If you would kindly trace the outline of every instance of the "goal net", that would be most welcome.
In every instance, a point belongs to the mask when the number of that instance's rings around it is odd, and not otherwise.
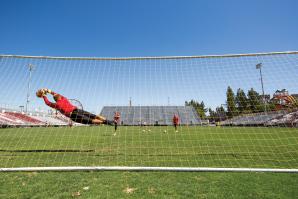
[[[141,168],[153,169],[200,170],[233,170],[242,169],[250,171],[255,169],[297,172],[298,166],[298,85],[297,81],[298,67],[298,52],[280,52],[251,54],[202,56],[164,57],[98,58],[0,55],[0,167],[2,171],[20,168],[43,168],[118,169],[137,170]],[[35,92],[42,88],[47,88],[68,98],[71,103],[78,108],[96,115],[100,115],[113,122],[116,111],[120,115],[116,130],[114,125],[87,125],[71,120],[66,116],[45,104],[44,99],[36,97]],[[55,103],[50,93],[46,95],[49,100]],[[175,129],[174,114],[178,117]]]

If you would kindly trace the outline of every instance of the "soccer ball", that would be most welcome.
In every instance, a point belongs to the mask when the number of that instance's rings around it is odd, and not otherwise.
[[[164,130],[164,134],[165,133],[168,131]]]
[[[36,96],[40,98],[47,93],[42,89],[40,89],[36,92]]]

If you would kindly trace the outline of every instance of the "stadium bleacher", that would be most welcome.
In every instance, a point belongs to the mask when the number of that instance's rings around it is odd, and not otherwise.
[[[283,126],[296,126],[298,119],[298,112],[294,112],[288,113],[290,112],[283,110],[285,111],[279,111],[265,112],[250,114],[243,115],[237,116],[227,120],[221,122],[222,127],[223,126],[276,126],[274,125]]]
[[[123,125],[172,125],[172,119],[174,114],[178,114],[180,118],[180,125],[203,125],[205,123],[198,115],[195,109],[190,106],[104,106],[100,114],[106,117],[107,119],[112,120],[116,111],[121,113],[121,118],[120,123]],[[33,112],[27,114],[10,109],[0,108],[0,127],[8,127],[37,126],[66,126],[70,124],[70,119],[60,114],[49,114]],[[298,111],[296,110],[291,112],[283,110],[284,111],[277,111],[257,113],[247,114],[234,117],[225,121],[221,121],[220,125],[225,126],[281,126],[298,127]],[[71,124],[75,126],[79,126],[82,124],[75,123]]]
[[[172,119],[174,114],[178,114],[180,118],[180,124],[185,125],[198,125],[202,124],[202,121],[193,107],[189,106],[107,106],[102,108],[101,115],[106,116],[109,120],[113,120],[114,112],[117,111],[121,113],[121,124],[126,125],[168,125],[172,125]],[[8,108],[0,108],[0,125],[3,126],[62,126],[69,125],[69,119],[64,116],[60,114],[51,114],[39,112],[33,112],[27,113],[21,112],[16,109]],[[72,125],[78,125],[76,122]]]
[[[294,111],[287,114],[284,114],[271,120],[267,122],[266,123],[267,126],[285,126],[294,127],[298,127],[298,111]]]
[[[16,127],[37,126],[64,126],[69,125],[69,120],[66,119],[55,115],[49,114],[44,114],[36,112],[25,113],[23,112],[19,112],[13,109],[0,108],[0,127]]]
[[[43,122],[39,120],[22,113],[12,112],[4,112],[6,113],[2,113],[8,118],[15,118],[15,120],[21,121],[27,124],[36,125],[43,125]]]
[[[16,118],[7,117],[4,113],[0,113],[0,124],[3,125],[12,125],[10,126],[20,125],[24,124],[24,122],[14,119]]]
[[[67,125],[67,122],[63,121],[61,121],[61,120],[54,117],[54,116],[43,115],[41,116],[30,116],[33,118],[37,119],[41,121],[45,124],[50,126],[54,125],[56,126],[60,126]]]
[[[16,126],[21,125],[26,125],[29,123],[19,118],[13,116],[4,112],[5,113],[0,113],[1,121],[2,119],[3,124]]]
[[[172,119],[174,114],[178,114],[180,118],[180,125],[201,125],[201,120],[196,112],[193,107],[189,106],[104,106],[100,114],[106,116],[109,120],[113,120],[114,114],[116,111],[121,113],[121,124],[126,125],[144,125],[142,124],[151,125],[172,125]]]

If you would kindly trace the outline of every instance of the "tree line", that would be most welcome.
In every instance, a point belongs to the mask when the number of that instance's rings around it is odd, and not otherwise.
[[[221,105],[217,107],[213,111],[211,108],[207,109],[203,101],[199,102],[194,100],[186,101],[185,104],[187,106],[193,106],[197,112],[201,119],[208,119],[215,122],[227,119],[238,115],[250,113],[262,112],[267,111],[271,111],[275,109],[275,104],[269,101],[265,102],[265,101],[262,95],[261,95],[256,91],[252,88],[246,94],[243,89],[237,88],[236,95],[230,86],[228,86],[226,93],[226,104]],[[207,112],[210,114],[207,116]]]

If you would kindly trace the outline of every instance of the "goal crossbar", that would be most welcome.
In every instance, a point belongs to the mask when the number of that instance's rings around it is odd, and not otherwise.
[[[138,57],[70,57],[50,56],[37,56],[17,55],[0,55],[0,58],[12,58],[43,59],[66,60],[103,60],[101,61],[108,60],[148,60],[169,59],[183,59],[204,58],[230,58],[234,57],[251,56],[268,56],[273,55],[294,54],[298,54],[298,51],[286,51],[282,52],[274,52],[256,53],[238,54],[234,54],[214,55],[205,55],[185,56],[168,56]]]

